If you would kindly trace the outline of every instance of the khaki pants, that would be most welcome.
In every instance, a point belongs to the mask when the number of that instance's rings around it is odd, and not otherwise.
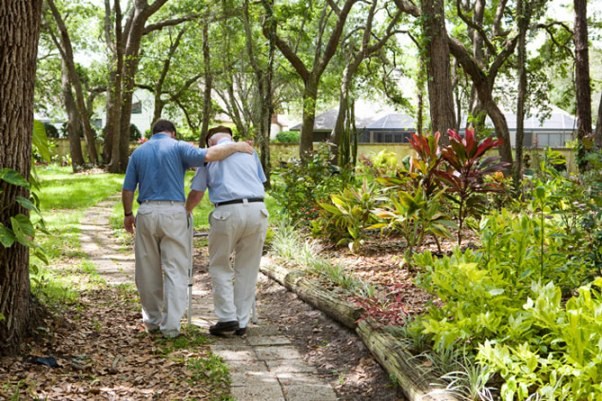
[[[210,262],[209,271],[212,279],[214,303],[214,311],[218,321],[238,321],[241,328],[246,327],[250,318],[255,297],[256,284],[262,252],[268,225],[268,212],[263,202],[248,203],[227,205],[216,207],[209,217],[211,228],[209,235],[209,252]],[[232,264],[231,256],[235,256]]]
[[[154,202],[143,203],[138,210],[136,219],[135,256],[135,280],[140,296],[142,307],[143,321],[147,328],[152,330],[159,328],[164,335],[169,336],[178,335],[180,328],[180,321],[184,314],[187,306],[187,289],[188,271],[191,265],[191,248],[192,222],[188,221],[188,217],[183,202],[158,201]]]

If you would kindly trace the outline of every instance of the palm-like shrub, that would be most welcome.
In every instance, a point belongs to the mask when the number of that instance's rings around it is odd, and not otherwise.
[[[466,218],[472,213],[477,213],[482,211],[485,205],[485,198],[479,195],[504,190],[499,180],[485,180],[485,176],[504,169],[505,165],[498,156],[484,157],[486,152],[494,148],[500,144],[500,140],[489,137],[477,142],[474,130],[468,128],[463,138],[451,128],[448,132],[450,144],[441,151],[441,156],[445,162],[444,169],[438,169],[432,170],[446,186],[449,199],[457,205],[458,233],[458,244],[462,243],[462,232]]]

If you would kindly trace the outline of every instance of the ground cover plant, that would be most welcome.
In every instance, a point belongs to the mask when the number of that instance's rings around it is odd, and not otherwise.
[[[413,141],[417,150],[415,159],[399,162],[394,172],[364,166],[350,189],[332,191],[330,204],[321,210],[312,243],[299,234],[300,243],[310,244],[315,256],[308,258],[290,254],[285,258],[301,265],[305,259],[313,272],[331,286],[348,288],[348,297],[400,336],[400,343],[412,348],[423,365],[427,365],[449,383],[448,390],[463,399],[533,400],[538,399],[596,400],[602,397],[600,347],[602,298],[600,272],[600,213],[602,209],[599,171],[572,177],[556,168],[554,152],[547,150],[533,174],[524,178],[519,199],[506,194],[503,166],[476,149],[489,150],[495,146],[486,139],[456,138],[450,147],[439,148],[437,138],[416,136]],[[428,201],[416,202],[412,195],[420,190],[423,198],[442,196],[436,210],[454,224],[445,227],[457,230],[456,239],[434,233],[415,242],[405,231],[417,233],[424,222],[419,218]],[[367,210],[358,209],[361,204],[370,209],[374,218],[384,220],[379,227],[365,223]],[[395,198],[382,195],[395,192],[404,194],[404,208],[395,205]],[[367,182],[374,186],[372,199],[353,194],[365,194]],[[358,247],[340,248],[345,236],[349,244],[361,237]],[[383,222],[388,220],[397,222],[397,228]],[[373,228],[386,228],[379,233]]]

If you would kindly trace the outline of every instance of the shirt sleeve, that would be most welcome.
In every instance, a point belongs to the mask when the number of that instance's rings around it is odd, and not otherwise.
[[[183,141],[179,141],[178,144],[180,151],[181,156],[183,163],[185,163],[186,167],[198,167],[203,165],[205,161],[207,150],[202,148],[198,148],[188,143]]]
[[[126,170],[126,172],[122,189],[129,191],[135,191],[138,183],[138,177],[136,168],[135,164],[136,164],[134,157],[130,157]]]
[[[191,182],[191,187],[190,185],[191,190],[203,192],[207,189],[208,174],[207,173],[207,167],[204,165],[197,169],[195,174]]]
[[[267,177],[266,177],[260,161],[256,152],[254,152],[253,155],[256,162],[257,168],[257,173],[262,183],[265,183],[267,181]]]

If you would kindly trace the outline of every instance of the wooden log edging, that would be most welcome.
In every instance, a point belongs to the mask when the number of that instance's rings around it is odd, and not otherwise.
[[[432,385],[437,381],[415,363],[415,358],[400,343],[397,339],[383,329],[377,322],[370,318],[365,318],[360,320],[363,310],[341,299],[331,291],[323,290],[317,281],[305,277],[306,273],[301,270],[290,270],[268,257],[263,257],[260,268],[261,272],[265,274],[299,296],[302,300],[325,313],[338,322],[355,331],[375,358],[381,365],[395,380],[409,401],[458,401],[443,388]]]
[[[275,263],[271,259],[263,257],[260,269],[262,272],[282,285],[289,290],[297,294],[299,298],[318,309],[322,311],[335,320],[352,330],[356,330],[357,326],[357,321],[363,313],[363,309],[353,305],[340,299],[330,291],[323,290],[315,281],[305,277],[305,272],[298,270],[289,270]]]
[[[435,379],[414,362],[414,356],[403,347],[399,340],[387,332],[374,320],[370,318],[364,318],[358,324],[357,333],[371,353],[389,374],[393,376],[404,393],[409,400],[432,401],[456,401],[455,397],[450,394],[440,385],[435,385]]]

